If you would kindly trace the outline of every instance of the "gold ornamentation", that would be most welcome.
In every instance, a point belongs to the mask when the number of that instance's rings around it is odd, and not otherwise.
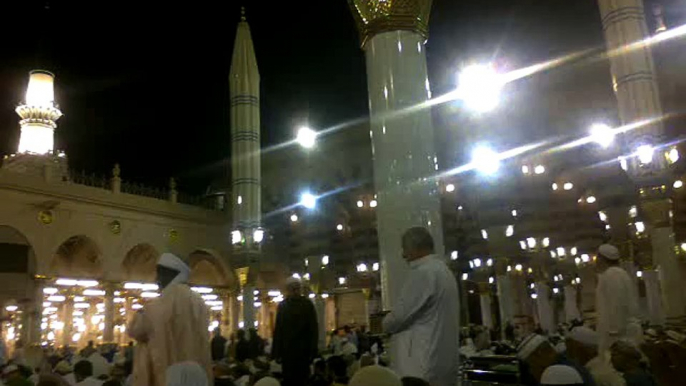
[[[121,232],[121,224],[118,220],[114,220],[108,224],[109,226],[110,231],[114,234],[119,235]]]
[[[236,269],[236,273],[239,279],[239,284],[240,282],[241,287],[244,287],[248,281],[249,267],[242,267],[244,268],[240,268]]]
[[[179,237],[179,235],[178,231],[174,229],[170,229],[168,235],[170,241],[174,242],[178,241]]]
[[[38,217],[39,221],[44,224],[47,225],[51,224],[54,220],[53,212],[49,210],[39,211]]]
[[[367,41],[375,35],[380,33],[401,30],[413,31],[428,39],[428,24],[432,4],[432,0],[347,0],[351,9],[361,37],[361,44],[363,48]]]

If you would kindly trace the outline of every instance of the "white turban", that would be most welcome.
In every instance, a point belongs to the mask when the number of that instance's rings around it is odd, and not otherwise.
[[[540,385],[563,385],[567,386],[580,385],[584,385],[584,381],[578,371],[572,367],[565,365],[553,365],[546,368],[541,377]]]
[[[540,335],[536,334],[531,334],[523,340],[520,344],[517,349],[517,357],[521,360],[525,360],[538,349],[538,347],[544,344],[548,343],[547,339]]]
[[[572,329],[567,336],[567,338],[573,340],[582,344],[586,346],[590,346],[594,347],[598,346],[599,338],[598,333],[591,329],[587,327],[580,326]]]
[[[620,255],[619,250],[615,247],[609,244],[604,244],[599,247],[598,252],[601,255],[606,258],[610,260],[616,261],[620,259]]]
[[[187,264],[183,262],[180,258],[171,253],[163,253],[160,258],[157,264],[159,265],[179,272],[177,276],[174,278],[170,284],[185,283],[188,281],[190,274],[190,269]]]
[[[254,386],[280,386],[280,384],[278,380],[272,377],[264,377],[254,384]]]
[[[206,371],[196,362],[187,361],[187,362],[176,363],[168,367],[166,371],[166,386],[209,386],[209,383]]]
[[[399,377],[392,371],[384,367],[375,365],[365,367],[356,372],[350,381],[348,386],[402,386],[402,383]]]

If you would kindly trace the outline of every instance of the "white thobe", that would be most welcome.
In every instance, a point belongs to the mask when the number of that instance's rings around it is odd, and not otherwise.
[[[459,350],[459,296],[456,279],[444,262],[435,255],[429,255],[409,263],[411,268],[401,293],[390,312],[383,320],[384,331],[393,335],[391,343],[392,357],[391,366],[400,377],[410,376],[422,378],[435,386],[455,386],[458,380]]]
[[[596,291],[597,331],[599,335],[599,353],[602,355],[608,351],[610,347],[616,340],[624,338],[630,339],[639,344],[643,338],[640,324],[637,289],[634,282],[626,271],[619,267],[610,267],[604,273],[600,274]]]

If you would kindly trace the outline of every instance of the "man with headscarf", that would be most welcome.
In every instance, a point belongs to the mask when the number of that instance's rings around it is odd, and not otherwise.
[[[411,267],[403,287],[391,311],[383,320],[384,332],[392,334],[391,348],[394,352],[391,358],[391,367],[402,377],[411,376],[425,379],[434,386],[454,386],[458,379],[459,331],[459,298],[457,284],[454,275],[440,257],[435,255],[433,238],[425,228],[417,227],[406,231],[402,238],[403,257]]]
[[[621,375],[603,358],[598,355],[598,333],[587,327],[580,326],[574,328],[567,334],[565,342],[567,358],[575,364],[586,368],[593,378],[597,386],[624,386],[625,383]]]
[[[181,259],[170,253],[163,253],[157,265],[157,281],[161,291],[160,296],[150,302],[136,314],[127,329],[130,336],[138,341],[134,357],[133,386],[165,386],[165,375],[168,367],[177,363],[190,361],[198,363],[205,371],[208,378],[211,379],[212,369],[211,352],[208,331],[209,312],[201,296],[192,291],[187,283],[191,270]]]
[[[272,349],[272,357],[276,360],[281,362],[282,366],[283,384],[287,386],[300,386],[306,383],[310,375],[310,365],[318,353],[318,327],[316,311],[312,302],[301,294],[302,284],[299,279],[289,278],[286,283],[286,290],[285,299],[279,304],[277,312]]]
[[[599,335],[599,352],[601,356],[606,356],[611,344],[620,339],[630,339],[639,344],[642,340],[642,330],[640,325],[637,289],[635,284],[627,272],[619,266],[620,260],[620,254],[617,248],[608,244],[604,244],[599,247],[596,264],[599,275],[596,290],[597,331]]]

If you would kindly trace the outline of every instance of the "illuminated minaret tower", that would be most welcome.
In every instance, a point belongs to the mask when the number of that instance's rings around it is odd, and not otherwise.
[[[56,122],[62,114],[54,100],[54,75],[46,71],[40,70],[34,70],[30,74],[25,103],[16,108],[16,112],[21,118],[21,135],[18,149],[18,153],[46,154],[54,152],[54,133],[56,126]]]
[[[238,264],[250,267],[247,281],[243,288],[243,320],[245,328],[252,327],[255,320],[254,309],[253,281],[256,273],[254,271],[264,233],[261,229],[260,127],[259,83],[260,79],[250,29],[243,10],[236,34],[229,79],[230,89],[231,137],[232,143],[232,188],[234,232],[232,236]]]

